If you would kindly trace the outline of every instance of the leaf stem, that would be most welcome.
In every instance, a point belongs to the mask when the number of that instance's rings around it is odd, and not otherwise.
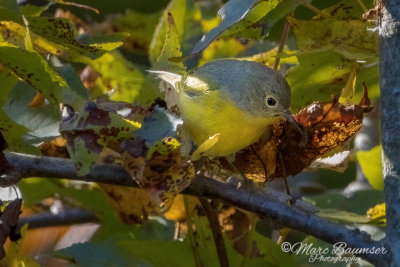
[[[257,215],[253,214],[248,214],[250,222],[249,227],[249,231],[247,236],[246,245],[246,249],[245,254],[243,258],[240,266],[243,267],[244,267],[247,261],[250,257],[253,247],[253,235],[257,221]]]

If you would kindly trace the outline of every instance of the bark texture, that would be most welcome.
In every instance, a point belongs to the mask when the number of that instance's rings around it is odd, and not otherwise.
[[[400,219],[400,140],[400,1],[396,0],[384,0],[381,13],[380,30],[380,74],[382,126],[383,164],[384,170],[387,225],[387,247],[391,250],[390,257],[384,265],[391,266],[400,266],[400,229],[399,225]]]

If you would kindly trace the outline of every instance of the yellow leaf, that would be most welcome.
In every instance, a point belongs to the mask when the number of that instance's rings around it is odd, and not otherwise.
[[[199,146],[194,152],[191,157],[191,161],[195,161],[199,159],[200,159],[202,153],[203,153],[209,150],[218,142],[220,133],[219,133],[210,137]]]
[[[379,190],[383,190],[383,172],[381,155],[382,153],[382,146],[377,146],[372,149],[368,151],[358,151],[356,155],[364,174],[371,185],[374,189]]]
[[[386,224],[386,205],[387,204],[383,203],[375,206],[367,211],[367,215],[371,221],[377,222],[379,224]]]

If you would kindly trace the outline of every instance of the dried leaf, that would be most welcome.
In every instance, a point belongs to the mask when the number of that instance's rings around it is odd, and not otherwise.
[[[60,132],[67,141],[67,146],[68,152],[75,163],[79,174],[84,175],[88,173],[91,167],[97,160],[101,151],[107,147],[111,148],[117,151],[119,147],[120,141],[132,138],[132,133],[140,127],[140,123],[146,110],[139,107],[133,106],[127,103],[119,102],[112,103],[110,102],[89,102],[80,110],[76,113],[67,106],[64,107],[64,118],[60,126]]]
[[[0,254],[0,259],[3,259],[5,257],[4,244],[9,237],[11,241],[17,241],[20,237],[18,226],[18,222],[19,216],[21,212],[22,199],[16,199],[8,204],[5,208],[0,217],[0,243],[1,247]]]

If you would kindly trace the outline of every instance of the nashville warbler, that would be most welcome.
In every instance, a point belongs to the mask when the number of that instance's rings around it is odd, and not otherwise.
[[[241,60],[219,60],[207,63],[198,68],[190,71],[184,76],[164,71],[150,71],[169,83],[176,89],[179,96],[178,106],[183,120],[183,126],[198,147],[210,137],[219,134],[218,141],[204,154],[210,156],[226,156],[234,153],[254,143],[259,139],[266,129],[280,118],[288,117],[291,93],[287,81],[277,72],[260,63]]]

